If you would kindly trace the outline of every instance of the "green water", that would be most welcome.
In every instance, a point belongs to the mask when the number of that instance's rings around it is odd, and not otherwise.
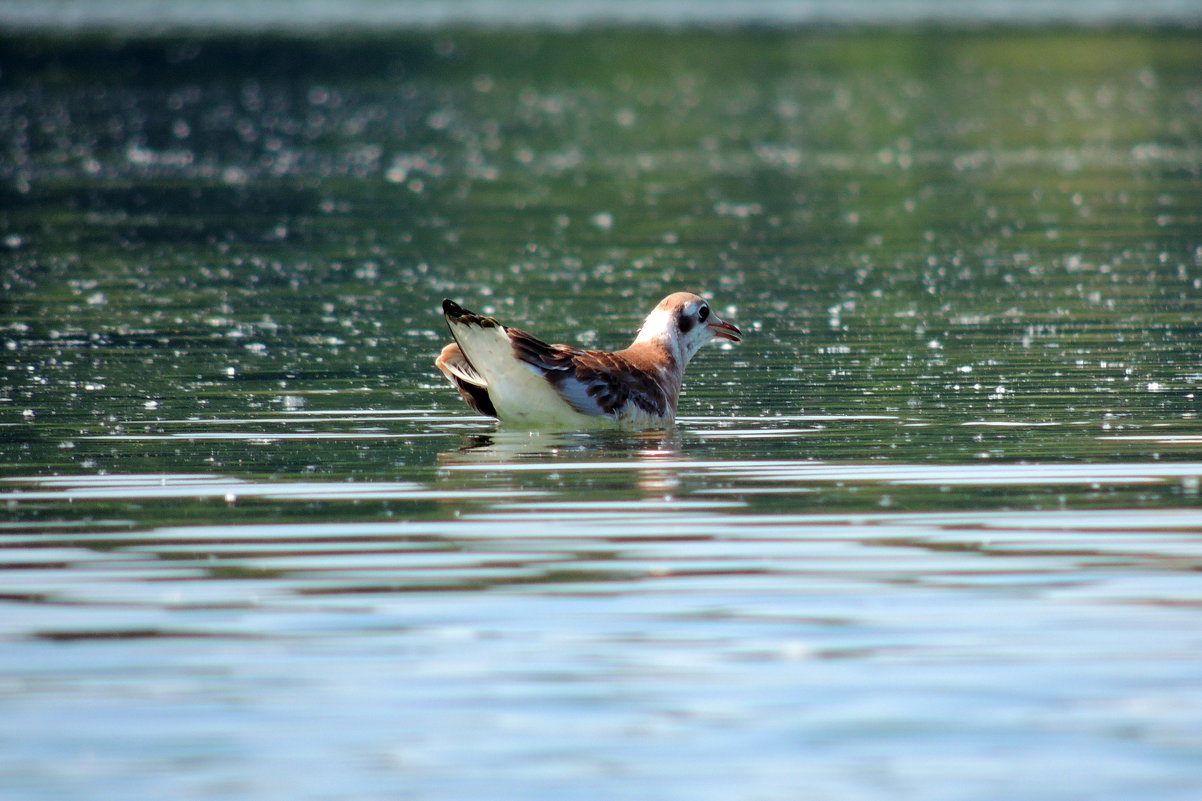
[[[0,780],[23,798],[116,797],[796,799],[1192,799],[1202,775],[1202,644],[1198,631],[1202,456],[1202,33],[1171,28],[755,29],[446,30],[289,36],[0,35],[0,642]],[[621,348],[657,299],[676,289],[702,292],[747,335],[738,345],[706,347],[688,369],[677,428],[660,434],[516,434],[470,412],[432,366],[448,336],[438,310],[444,296],[555,341]]]
[[[358,39],[10,40],[3,49],[5,327],[9,361],[3,412],[21,433],[26,409],[40,425],[233,413],[290,393],[355,389],[362,407],[458,408],[433,387],[429,362],[446,335],[435,310],[442,296],[453,296],[552,339],[618,347],[659,297],[678,287],[710,292],[753,336],[734,353],[708,355],[693,371],[683,413],[882,413],[924,417],[932,429],[891,445],[928,460],[972,456],[948,424],[995,418],[1067,423],[1191,426],[1198,380],[1200,60],[1196,36],[1172,32],[872,33],[663,33],[619,30],[564,35],[459,33]],[[1051,443],[1000,441],[1005,456],[1127,457],[1132,450],[1058,434]],[[56,464],[56,455],[39,449],[21,461]]]

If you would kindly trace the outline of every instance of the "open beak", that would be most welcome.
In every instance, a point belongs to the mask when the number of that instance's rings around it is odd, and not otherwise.
[[[726,339],[735,342],[741,341],[743,337],[741,330],[734,324],[714,318],[708,325],[715,337]]]

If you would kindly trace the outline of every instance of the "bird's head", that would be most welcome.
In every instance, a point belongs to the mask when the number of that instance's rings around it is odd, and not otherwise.
[[[721,319],[713,311],[708,301],[697,295],[685,292],[678,292],[665,297],[650,313],[640,329],[635,342],[657,342],[673,353],[682,368],[705,343],[716,337],[736,342],[741,341],[743,333],[737,326]]]

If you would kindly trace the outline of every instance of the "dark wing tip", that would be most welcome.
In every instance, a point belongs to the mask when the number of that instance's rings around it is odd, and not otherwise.
[[[443,312],[449,323],[458,323],[478,326],[482,328],[493,328],[501,325],[493,318],[480,315],[465,308],[448,298],[443,300],[442,305]]]
[[[486,387],[482,387],[468,383],[456,377],[452,379],[456,388],[463,399],[472,409],[483,415],[495,418],[499,417]]]

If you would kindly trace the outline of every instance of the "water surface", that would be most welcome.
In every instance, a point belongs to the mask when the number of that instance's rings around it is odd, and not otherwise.
[[[250,798],[1193,799],[1202,780],[1202,545],[1199,326],[1202,282],[1202,44],[1196,31],[1173,29],[616,29],[476,31],[447,27],[428,31],[279,36],[4,33],[0,46],[0,325],[5,355],[0,393],[0,715],[0,787],[19,798]],[[621,347],[656,300],[677,288],[702,291],[749,335],[742,344],[707,347],[690,368],[678,426],[655,434],[514,432],[470,414],[431,366],[447,335],[436,310],[445,295],[556,340]]]

